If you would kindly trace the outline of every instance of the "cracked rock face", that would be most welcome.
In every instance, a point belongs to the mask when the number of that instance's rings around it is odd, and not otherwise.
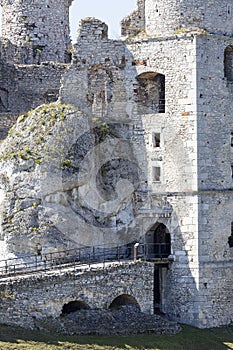
[[[0,199],[1,221],[0,231],[1,237],[1,244],[0,253],[5,257],[17,255],[68,249],[84,245],[88,246],[105,244],[109,247],[128,243],[136,238],[137,219],[135,212],[138,207],[135,194],[140,185],[141,170],[137,156],[139,146],[132,143],[132,126],[124,123],[119,124],[90,118],[71,106],[56,103],[42,106],[24,116],[19,117],[16,125],[10,132],[8,137],[1,146]]]

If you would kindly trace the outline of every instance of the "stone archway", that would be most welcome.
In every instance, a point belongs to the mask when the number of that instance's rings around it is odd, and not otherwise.
[[[62,311],[61,315],[65,315],[70,314],[77,311],[90,309],[90,307],[86,302],[78,300],[74,300],[76,301],[72,301],[63,305],[62,310]]]
[[[157,223],[149,230],[145,236],[146,250],[146,256],[149,258],[168,258],[171,253],[171,236],[167,226],[162,223]]]
[[[116,309],[123,306],[133,306],[139,309],[140,311],[140,306],[136,299],[132,296],[128,294],[124,294],[120,295],[113,300],[109,307],[109,309]]]
[[[146,233],[145,238],[145,253],[146,257],[150,260],[155,261],[154,270],[154,312],[157,313],[163,312],[164,308],[164,304],[166,299],[165,293],[167,281],[168,258],[171,253],[171,236],[169,231],[166,225],[158,222],[152,226],[150,230]]]

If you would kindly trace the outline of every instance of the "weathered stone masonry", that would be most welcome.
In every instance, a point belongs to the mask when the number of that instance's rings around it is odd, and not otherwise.
[[[153,314],[153,285],[154,267],[153,263],[139,263],[124,264],[117,266],[111,266],[92,268],[83,272],[76,267],[76,272],[72,269],[68,272],[41,275],[38,273],[33,276],[13,278],[5,282],[0,283],[1,294],[0,316],[1,322],[13,325],[17,324],[25,327],[34,328],[34,319],[46,320],[49,317],[58,317],[61,315],[63,306],[72,301],[79,301],[84,302],[89,305],[92,309],[108,309],[111,304],[118,296],[127,294],[136,299],[142,311],[149,314]]]
[[[55,13],[55,21],[48,38],[42,26],[45,10],[36,0],[33,7],[21,6],[19,0],[10,5],[9,1],[2,2],[5,19],[3,32],[6,37],[1,42],[0,112],[12,114],[23,112],[44,102],[56,101],[59,89],[59,103],[74,105],[79,111],[57,105],[39,109],[16,127],[3,146],[4,161],[2,165],[1,190],[5,197],[1,204],[2,211],[8,214],[2,217],[0,250],[4,257],[35,252],[39,240],[45,252],[79,245],[118,244],[123,245],[137,241],[168,246],[167,254],[175,261],[168,267],[156,266],[155,283],[153,305],[176,320],[201,327],[219,326],[233,322],[233,268],[233,247],[229,243],[233,236],[233,199],[232,195],[233,161],[232,87],[233,77],[232,1],[212,1],[138,0],[136,10],[122,21],[122,40],[110,40],[107,36],[107,25],[90,17],[82,21],[73,53],[71,65],[67,61],[69,45],[67,24],[69,2],[63,0],[55,12],[55,2],[51,2],[48,18]],[[114,178],[113,170],[103,166],[98,157],[94,157],[107,195],[94,210],[79,198],[79,164],[92,146],[99,146],[100,136],[96,137],[96,129],[111,144],[121,139],[132,141],[134,147],[127,150],[129,158],[138,164],[138,181],[133,192],[121,199],[120,208],[105,215],[98,209],[110,206],[112,191],[107,191],[118,177]],[[12,147],[45,154],[54,161],[41,163],[31,154],[25,159],[16,154],[12,160],[7,153]],[[59,314],[61,305],[55,302],[54,307],[40,308],[39,315]],[[96,170],[92,158],[84,164],[85,180]],[[39,130],[46,133],[46,140],[37,144]],[[19,26],[13,24],[15,10],[21,14],[17,19]],[[36,223],[35,231],[27,233],[31,222]],[[94,181],[85,193],[95,193]],[[23,289],[34,303],[32,294],[30,289]],[[62,159],[53,155],[62,148]],[[86,301],[95,302],[88,291]],[[101,154],[115,155],[109,149]],[[118,169],[118,163],[111,162],[112,168]],[[71,297],[68,290],[63,303]],[[81,289],[77,289],[77,297],[82,297]],[[26,310],[25,320],[32,319]],[[33,129],[36,120],[38,133]],[[2,311],[3,322],[8,320]],[[92,136],[84,140],[83,134]],[[46,21],[45,31],[50,26]],[[50,214],[50,223],[45,217]],[[18,233],[11,236],[14,229]],[[133,293],[141,300],[141,295]],[[11,37],[10,23],[13,29]],[[24,283],[20,280],[20,289]]]
[[[71,4],[72,0],[62,0],[58,2],[56,0],[50,1],[39,1],[31,0],[23,1],[19,0],[13,1],[7,0],[3,0],[0,2],[3,11],[2,20],[2,36],[8,38],[18,49],[19,55],[17,63],[35,63],[36,56],[41,62],[46,61],[65,62],[68,48],[70,44],[69,29],[69,7]],[[20,60],[21,55],[20,51],[26,50],[30,47],[32,48],[31,53],[29,51],[25,57],[26,62]]]

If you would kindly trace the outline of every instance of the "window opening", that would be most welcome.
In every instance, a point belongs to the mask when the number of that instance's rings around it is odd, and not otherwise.
[[[233,222],[231,222],[231,236],[228,237],[228,243],[230,248],[233,248]]]
[[[104,67],[99,67],[98,65],[91,68],[88,73],[88,88],[87,101],[89,106],[94,114],[98,117],[102,117],[106,115],[108,111],[108,106],[112,99],[113,79],[112,72]]]
[[[154,72],[141,73],[137,78],[138,83],[138,87],[135,91],[136,95],[136,100],[138,104],[138,110],[139,114],[150,114],[165,113],[165,76],[161,74]]]
[[[160,182],[161,178],[161,171],[160,167],[153,167],[152,170],[153,181],[156,182]]]
[[[153,147],[158,148],[160,147],[160,133],[153,133],[152,135],[152,139]]]
[[[229,46],[225,49],[224,54],[224,76],[227,80],[229,82],[233,82],[233,47],[231,46]]]

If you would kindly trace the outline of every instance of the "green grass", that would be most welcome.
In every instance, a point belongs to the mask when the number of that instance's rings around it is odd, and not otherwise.
[[[0,326],[0,350],[11,350],[16,349],[27,350],[31,349],[40,350],[49,349],[66,350],[70,349],[77,350],[86,350],[90,349],[101,350],[115,350],[126,349],[130,350],[137,349],[160,350],[220,350],[233,349],[233,327],[229,327],[201,330],[187,326],[183,326],[182,332],[173,336],[159,336],[150,334],[146,335],[128,336],[111,336],[106,337],[98,336],[75,336],[71,337],[35,331],[23,330],[25,329],[4,326]]]

